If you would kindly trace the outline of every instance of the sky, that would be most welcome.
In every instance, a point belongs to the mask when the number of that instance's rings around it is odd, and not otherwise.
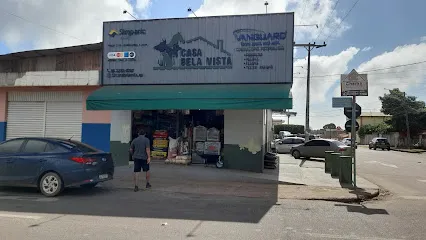
[[[340,74],[347,74],[353,69],[368,74],[369,86],[369,96],[356,98],[363,112],[379,112],[381,107],[378,97],[383,95],[390,88],[398,88],[424,101],[426,100],[426,63],[418,63],[426,60],[426,28],[422,26],[426,19],[424,12],[426,1],[420,0],[390,1],[391,0],[269,0],[268,13],[281,12],[295,12],[295,43],[321,42],[326,42],[327,46],[313,50],[311,56],[311,85],[310,126],[315,129],[322,128],[325,124],[334,123],[338,126],[343,126],[346,120],[341,109],[332,108],[332,97],[340,97]],[[186,10],[190,8],[199,16],[265,13],[264,0],[76,0],[2,0],[0,11],[0,55],[18,51],[60,47],[98,42],[102,41],[102,21],[131,20],[130,14],[123,14],[124,8],[139,19],[185,17],[193,15]],[[292,93],[293,97],[293,111],[297,112],[297,116],[290,119],[291,124],[305,124],[307,51],[303,48],[295,48],[294,73]],[[318,28],[314,26],[296,26],[317,24]]]

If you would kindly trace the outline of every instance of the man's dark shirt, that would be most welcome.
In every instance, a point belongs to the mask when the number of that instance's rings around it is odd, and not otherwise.
[[[140,135],[132,141],[131,145],[131,149],[133,149],[133,159],[140,159],[147,160],[148,158],[148,156],[146,150],[148,148],[150,148],[150,143],[149,139],[144,136],[146,135]]]

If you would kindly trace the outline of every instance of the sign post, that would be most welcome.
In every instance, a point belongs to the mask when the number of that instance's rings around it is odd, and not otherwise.
[[[357,125],[356,119],[361,113],[361,108],[356,102],[356,96],[368,96],[368,80],[366,74],[358,74],[354,68],[349,74],[341,74],[341,96],[352,96],[352,103],[350,119],[351,119],[351,128],[350,126],[351,134],[351,143],[353,162],[353,173],[354,175],[353,180],[353,184],[355,188],[357,188],[356,179],[356,134],[358,123]],[[346,116],[350,115],[345,111],[348,109],[345,109],[344,112]]]

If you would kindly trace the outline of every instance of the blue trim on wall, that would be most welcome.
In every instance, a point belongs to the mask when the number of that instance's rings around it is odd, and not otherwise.
[[[100,123],[82,123],[82,142],[90,145],[98,149],[107,152],[111,151],[110,150],[110,130],[111,126],[110,124]]]
[[[0,122],[0,142],[2,142],[6,140],[6,130],[7,122]]]

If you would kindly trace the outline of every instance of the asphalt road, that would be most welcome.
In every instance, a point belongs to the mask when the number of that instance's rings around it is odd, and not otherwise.
[[[62,197],[48,199],[28,190],[6,189],[0,193],[0,239],[16,240],[39,239],[47,240],[104,239],[116,240],[125,239],[266,239],[351,239],[372,240],[423,239],[426,234],[426,204],[420,201],[404,200],[392,200],[368,202],[363,205],[316,201],[281,200],[277,202],[271,199],[245,198],[188,194],[174,194],[151,191],[147,191],[135,193],[129,190],[119,190],[104,188],[98,188],[92,191],[76,189],[67,191]]]
[[[414,199],[423,200],[426,205],[426,154],[416,154],[391,151],[373,150],[363,147],[359,147],[357,151],[357,164],[358,174],[370,181],[392,192],[395,198],[408,199]]]
[[[186,194],[163,192],[155,189],[135,193],[130,190],[115,189],[107,185],[92,190],[76,189],[67,190],[62,196],[55,198],[45,198],[33,190],[27,189],[0,189],[0,239],[15,240],[40,239],[44,240],[107,239],[115,240],[126,239],[266,239],[346,239],[379,240],[414,239],[424,240],[426,235],[426,168],[426,155],[422,155],[394,152],[368,150],[360,147],[357,152],[358,160],[358,174],[390,191],[394,194],[384,199],[366,202],[362,204],[346,204],[331,202],[316,201],[282,200],[270,199],[193,194]]]

